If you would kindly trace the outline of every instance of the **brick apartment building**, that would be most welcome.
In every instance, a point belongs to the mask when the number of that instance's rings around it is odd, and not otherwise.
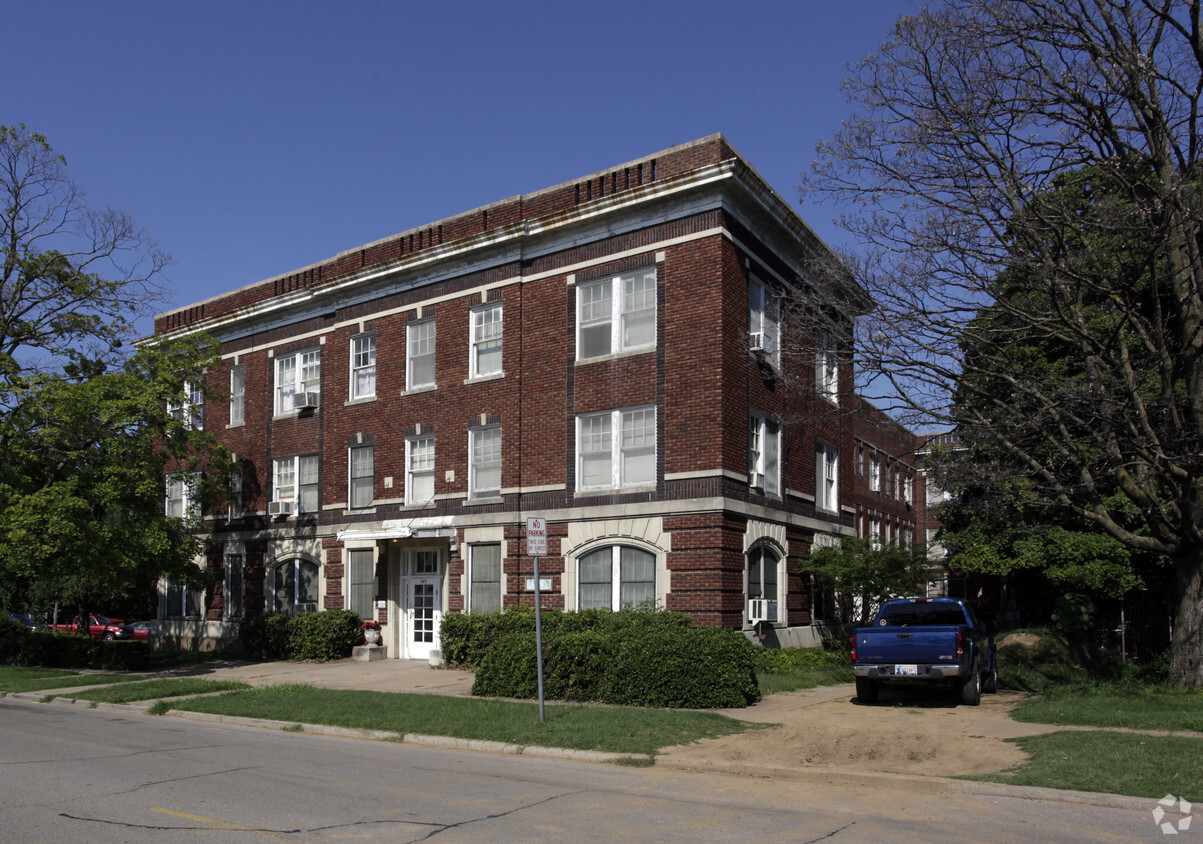
[[[572,609],[652,604],[688,613],[698,622],[758,632],[768,643],[807,644],[816,641],[809,577],[799,567],[818,537],[863,533],[877,516],[901,535],[913,474],[879,464],[893,504],[875,507],[853,499],[858,467],[887,450],[856,433],[851,351],[841,339],[866,299],[852,286],[825,300],[818,330],[788,323],[778,298],[805,289],[807,259],[827,249],[790,206],[718,134],[535,193],[518,196],[339,254],[323,262],[161,315],[154,326],[159,338],[206,330],[220,341],[223,365],[207,374],[207,386],[230,395],[229,405],[203,407],[203,422],[238,457],[242,487],[231,507],[200,515],[216,586],[202,597],[168,586],[161,602],[165,628],[190,637],[229,639],[244,612],[348,608],[381,621],[389,657],[425,658],[436,648],[443,613],[493,610],[533,600],[532,562],[523,542],[526,517],[547,518],[549,555],[539,560],[544,605]],[[168,479],[168,512],[190,512],[188,479]],[[781,356],[781,336],[800,338],[810,356]]]

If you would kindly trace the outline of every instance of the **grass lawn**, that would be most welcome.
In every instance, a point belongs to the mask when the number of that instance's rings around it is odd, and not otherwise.
[[[1012,771],[970,779],[1018,785],[1126,795],[1140,797],[1159,798],[1171,793],[1192,803],[1203,801],[1203,739],[1168,737],[1098,731],[1066,732],[1011,739],[1032,756],[1030,760]]]
[[[144,680],[141,675],[80,673],[69,669],[53,669],[10,666],[0,666],[0,693],[14,693],[85,686],[113,684]]]
[[[200,695],[239,689],[250,688],[246,683],[235,681],[216,681],[197,678],[181,677],[123,683],[119,685],[82,691],[72,692],[69,696],[73,698],[98,702],[125,703],[183,696]]]
[[[1097,687],[1070,687],[1048,691],[1021,703],[1012,711],[1011,716],[1019,722],[1158,730],[1203,732],[1203,692],[1149,687],[1101,686]]]
[[[652,756],[661,748],[739,732],[756,727],[714,713],[590,705],[546,704],[544,722],[539,722],[537,703],[459,698],[432,695],[336,690],[299,685],[280,685],[173,703],[171,708],[191,711],[363,729],[505,742],[525,746],[546,746]]]

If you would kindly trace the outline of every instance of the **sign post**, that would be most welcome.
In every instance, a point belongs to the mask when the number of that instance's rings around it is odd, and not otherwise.
[[[527,553],[533,558],[533,572],[535,604],[535,620],[537,671],[538,705],[539,721],[544,722],[544,691],[543,660],[541,630],[541,601],[539,567],[539,557],[547,555],[547,537],[546,518],[531,517],[526,520]]]

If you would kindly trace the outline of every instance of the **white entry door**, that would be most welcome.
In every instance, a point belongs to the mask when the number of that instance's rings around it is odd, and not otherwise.
[[[438,634],[442,616],[440,586],[438,578],[422,578],[406,580],[405,595],[406,599],[405,616],[405,641],[403,658],[418,659],[428,659],[431,651],[439,648]]]

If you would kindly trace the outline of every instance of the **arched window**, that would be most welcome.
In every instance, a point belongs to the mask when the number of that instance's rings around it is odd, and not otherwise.
[[[272,588],[274,596],[273,610],[294,613],[316,612],[318,600],[318,566],[313,562],[299,558],[283,562],[272,570],[273,578]]]
[[[615,545],[597,549],[579,558],[578,608],[582,610],[599,608],[617,610],[630,607],[638,608],[655,601],[655,577],[656,559],[654,554],[634,547]]]
[[[778,618],[777,606],[779,597],[778,572],[779,556],[770,546],[761,544],[749,551],[747,557],[747,596],[749,600],[760,599],[767,601],[767,620],[775,622]]]

